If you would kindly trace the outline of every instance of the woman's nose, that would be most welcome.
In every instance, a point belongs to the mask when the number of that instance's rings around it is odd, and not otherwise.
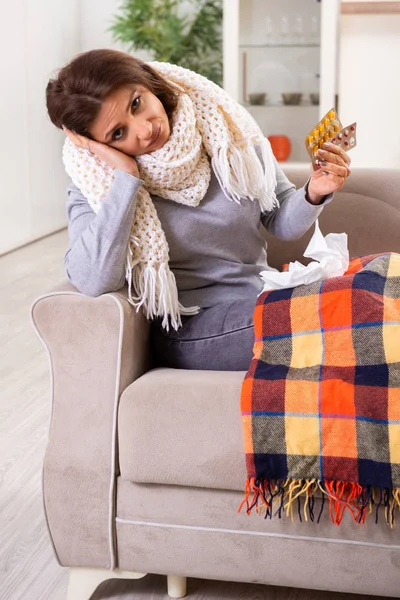
[[[139,124],[136,124],[137,132],[137,136],[140,140],[147,141],[145,140],[150,140],[153,134],[153,127],[152,125],[149,121],[145,121]]]

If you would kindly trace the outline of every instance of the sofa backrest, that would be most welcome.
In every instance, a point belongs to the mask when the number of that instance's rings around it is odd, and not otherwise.
[[[344,232],[348,234],[348,244],[350,257],[365,255],[389,251],[400,252],[400,169],[378,169],[354,168],[343,189],[335,194],[334,200],[325,208],[319,219],[320,227],[323,234]],[[282,264],[297,260],[306,264],[310,261],[303,258],[303,253],[314,231],[313,227],[300,239],[293,241],[282,241],[267,233],[268,247],[268,262],[270,266],[280,269]],[[309,168],[293,166],[284,170],[290,181],[299,187],[305,184],[310,174]]]

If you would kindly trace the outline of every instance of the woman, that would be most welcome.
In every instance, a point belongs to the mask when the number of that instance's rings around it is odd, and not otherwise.
[[[98,160],[112,173],[112,181],[100,209],[94,210],[89,192],[83,193],[89,175],[82,173],[68,189],[67,209],[70,241],[65,257],[65,267],[69,280],[84,294],[95,296],[122,288],[127,274],[126,257],[147,244],[152,251],[144,260],[144,269],[152,269],[157,241],[165,250],[163,278],[163,301],[179,307],[172,330],[166,328],[166,314],[152,319],[153,354],[156,364],[170,367],[196,369],[247,370],[252,356],[254,305],[263,284],[258,274],[267,267],[265,242],[260,232],[261,224],[281,239],[296,239],[307,231],[350,173],[348,155],[332,144],[319,151],[320,167],[314,170],[305,186],[297,190],[288,180],[273,157],[268,143],[247,113],[221,89],[192,72],[164,63],[147,64],[125,53],[109,50],[95,50],[76,56],[49,81],[46,92],[48,113],[53,123],[67,134],[64,162],[75,175],[76,152],[83,161],[87,152],[94,160],[92,185],[96,187]],[[158,275],[154,271],[135,271],[140,259],[128,261],[129,283],[141,291],[132,303],[146,308],[149,318],[162,314],[160,307],[148,309],[158,291],[148,291]],[[136,224],[136,235],[132,235],[132,223]],[[176,303],[173,296],[174,287],[177,291]],[[157,240],[151,238],[157,230]]]

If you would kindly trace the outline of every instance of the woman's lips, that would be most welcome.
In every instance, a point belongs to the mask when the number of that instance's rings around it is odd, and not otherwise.
[[[157,141],[160,135],[161,131],[161,125],[159,125],[157,130],[155,134],[148,145],[148,147],[149,147],[155,144]]]

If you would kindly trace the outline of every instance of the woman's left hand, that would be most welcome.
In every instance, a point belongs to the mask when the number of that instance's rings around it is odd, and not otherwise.
[[[312,204],[319,204],[325,196],[335,192],[341,189],[351,172],[349,166],[351,161],[346,152],[342,148],[331,143],[325,143],[322,149],[318,150],[318,163],[313,168],[307,191],[308,199]]]

